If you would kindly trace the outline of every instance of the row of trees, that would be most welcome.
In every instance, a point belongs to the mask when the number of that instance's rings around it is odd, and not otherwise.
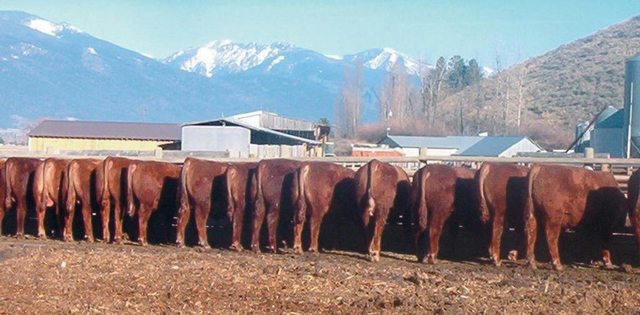
[[[380,126],[388,130],[393,127],[394,132],[413,133],[428,133],[437,134],[445,132],[444,124],[440,121],[441,113],[438,105],[447,95],[457,92],[480,81],[482,77],[482,71],[475,59],[465,61],[461,56],[454,56],[447,60],[441,56],[433,67],[426,67],[423,62],[419,62],[418,77],[410,76],[402,64],[396,63],[387,75],[380,89],[372,93],[378,106],[380,121]],[[362,123],[362,116],[364,108],[363,90],[364,86],[364,66],[361,60],[356,60],[353,64],[345,69],[344,77],[345,79],[336,104],[336,115],[337,129],[339,136],[347,138],[356,138]],[[420,128],[416,129],[413,122],[419,122]]]

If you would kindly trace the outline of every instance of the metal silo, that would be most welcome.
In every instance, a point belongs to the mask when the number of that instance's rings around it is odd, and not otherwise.
[[[640,156],[640,108],[636,108],[640,100],[640,53],[626,60],[625,73],[624,110],[625,108],[624,123],[624,130],[625,138],[624,142],[626,147],[626,157]]]

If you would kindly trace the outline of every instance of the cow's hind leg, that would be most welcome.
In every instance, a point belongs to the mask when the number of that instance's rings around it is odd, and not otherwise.
[[[113,213],[114,229],[114,233],[113,242],[117,244],[122,244],[123,240],[123,215],[122,208],[119,202],[120,201],[115,201],[114,204]]]
[[[268,244],[267,249],[269,252],[276,253],[277,251],[277,234],[279,222],[279,213],[280,209],[274,207],[274,208],[268,210],[267,217]]]
[[[302,254],[303,250],[302,249],[302,234],[304,227],[306,219],[306,213],[298,215],[297,212],[294,216],[294,242],[293,249],[296,254]],[[311,225],[313,217],[308,221],[310,221],[310,225]]]
[[[310,243],[309,252],[319,252],[319,236],[322,223],[324,215],[322,213],[317,215],[312,215],[310,219]],[[326,210],[323,212],[326,213]]]
[[[93,228],[92,223],[92,213],[91,209],[90,202],[86,202],[82,201],[82,216],[85,234],[84,239],[89,242],[94,242]]]
[[[23,237],[24,235],[26,214],[27,212],[27,207],[26,202],[22,200],[24,198],[18,198],[17,202],[16,203],[16,225],[17,223],[16,230],[16,236],[19,237]]]
[[[553,222],[550,220],[546,220],[545,225],[545,232],[548,246],[552,264],[555,270],[560,271],[563,269],[560,259],[559,248],[560,224]]]
[[[385,220],[377,216],[373,219],[375,220],[373,229],[373,233],[369,249],[369,259],[373,262],[378,262],[380,259],[381,244],[381,240],[385,223]]]
[[[4,207],[4,204],[0,204],[0,236],[2,236],[2,227],[5,214],[6,211]],[[2,200],[0,200],[0,202],[5,202]]]
[[[261,228],[265,218],[265,208],[262,203],[256,202],[254,208],[252,224],[251,239],[251,250],[255,252],[260,252],[260,236]]]
[[[231,219],[232,223],[232,239],[230,249],[237,251],[242,251],[242,246],[241,241],[243,224],[244,216],[244,209],[234,209]]]
[[[445,219],[441,216],[433,216],[433,220],[430,220],[428,229],[429,235],[429,245],[427,257],[427,263],[432,264],[436,264],[437,258],[439,251],[439,245],[440,239],[445,223]]]
[[[209,209],[210,209],[209,205],[204,205],[202,206],[197,206],[194,212],[196,225],[198,236],[198,245],[204,248],[210,248],[208,241],[206,224],[208,219],[209,213]]]
[[[45,222],[45,217],[47,206],[42,202],[36,206],[36,212],[37,222],[38,228],[37,237],[42,239],[46,238]]]
[[[138,211],[138,232],[139,230],[138,241],[139,245],[143,246],[147,246],[147,228],[150,216],[151,216],[151,209],[143,205],[140,205]]]
[[[528,264],[532,269],[536,269],[537,267],[535,259],[535,248],[537,236],[537,220],[532,214],[525,223],[525,229],[524,227],[526,246],[526,259]]]
[[[109,229],[110,222],[111,206],[110,204],[102,208],[101,214],[102,224],[102,237],[103,241],[108,242],[110,241],[111,237]]]
[[[491,250],[491,257],[495,266],[501,266],[500,252],[501,254],[501,240],[504,227],[504,217],[495,217],[492,223]]]

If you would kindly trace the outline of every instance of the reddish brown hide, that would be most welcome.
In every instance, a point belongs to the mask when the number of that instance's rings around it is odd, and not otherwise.
[[[381,240],[385,225],[392,212],[395,214],[400,213],[406,218],[408,214],[410,191],[411,190],[408,176],[401,168],[376,160],[372,160],[360,168],[355,174],[356,188],[356,200],[364,228],[367,234],[368,252],[371,261],[379,261],[381,246]]]
[[[528,196],[524,214],[527,251],[527,261],[532,268],[536,268],[535,256],[534,252],[539,222],[546,237],[553,265],[556,270],[562,269],[558,247],[559,238],[561,230],[574,229],[601,244],[601,249],[602,258],[606,266],[612,266],[609,248],[609,244],[612,232],[616,227],[624,225],[626,210],[625,198],[612,174],[603,172],[596,172],[577,167],[572,167],[553,165],[534,165],[529,173],[527,188]]]
[[[523,212],[526,199],[526,179],[529,169],[526,167],[512,164],[484,162],[475,177],[475,183],[478,190],[477,194],[477,205],[482,223],[488,225],[489,235],[489,255],[496,266],[500,266],[501,262],[500,258],[502,234],[505,229],[514,228],[517,235],[515,244],[522,244],[523,234]],[[510,259],[517,259],[517,249],[513,247],[510,253]]]
[[[413,217],[416,222],[416,243],[418,260],[422,262],[426,256],[428,263],[435,263],[438,256],[441,235],[445,224],[449,221],[454,232],[460,223],[471,230],[477,230],[479,223],[478,213],[473,210],[475,193],[473,179],[475,174],[472,170],[462,167],[454,167],[442,164],[427,165],[416,172],[413,177],[412,190]]]
[[[251,245],[251,249],[256,252],[260,251],[260,245],[259,240],[262,225],[266,217],[267,232],[268,234],[267,250],[271,252],[277,252],[277,234],[279,228],[282,231],[288,231],[282,233],[283,240],[288,238],[285,236],[291,232],[290,221],[292,214],[290,187],[296,169],[300,166],[300,162],[292,160],[282,159],[273,159],[269,160],[263,160],[258,163],[251,189],[256,192],[256,197],[254,201],[252,226]]]
[[[83,239],[93,243],[94,239],[92,217],[92,212],[94,205],[97,205],[96,172],[102,160],[94,159],[74,159],[68,165],[66,171],[66,211],[64,217],[63,241],[73,241],[73,225],[75,213],[78,205],[80,208],[84,230],[84,234]]]
[[[44,162],[39,165],[34,176],[33,192],[38,225],[38,237],[42,238],[46,238],[45,223],[46,213],[48,209],[53,208],[55,216],[57,220],[57,228],[61,229],[63,223],[61,219],[64,212],[64,201],[66,197],[66,188],[63,184],[66,168],[70,161],[65,159],[51,158],[47,158]]]
[[[305,222],[308,218],[310,230],[310,245],[308,251],[313,252],[318,252],[318,242],[322,221],[329,211],[338,211],[355,206],[355,194],[354,171],[333,163],[325,162],[304,162],[296,172],[292,187],[295,198],[294,205],[294,249],[296,253],[302,253],[302,233]]]
[[[243,249],[241,241],[243,231],[245,215],[249,210],[251,204],[255,198],[255,191],[251,191],[251,179],[254,175],[258,163],[233,163],[227,169],[226,175],[227,203],[227,217],[232,225],[232,233],[230,249],[239,251]]]
[[[169,163],[152,161],[138,161],[129,165],[127,176],[128,191],[127,193],[128,201],[128,214],[131,218],[137,214],[138,222],[138,241],[142,246],[147,245],[147,227],[152,214],[161,209],[160,217],[166,221],[160,222],[155,226],[158,230],[155,236],[162,240],[167,241],[173,216],[176,212],[178,183],[182,167],[179,165]]]
[[[191,215],[192,209],[195,220],[198,237],[198,245],[207,248],[209,247],[206,225],[214,203],[213,198],[221,197],[219,192],[222,192],[224,187],[217,187],[224,185],[225,175],[228,164],[219,162],[209,161],[188,157],[184,162],[180,178],[180,205],[178,213],[176,244],[181,247],[184,246],[184,239],[185,231]]]
[[[631,176],[628,183],[628,213],[634,232],[636,238],[636,242],[638,254],[638,261],[640,264],[640,170],[636,170]]]
[[[127,171],[130,165],[136,161],[120,157],[107,157],[98,168],[97,182],[99,187],[98,201],[101,208],[102,232],[102,236],[105,241],[110,241],[112,233],[110,232],[111,220],[111,213],[113,213],[113,242],[119,244],[123,242],[123,222],[124,214],[127,204]]]
[[[33,181],[35,173],[38,167],[43,161],[33,158],[8,158],[5,164],[5,210],[0,213],[0,224],[4,217],[5,211],[10,211],[15,205],[16,213],[16,236],[24,236],[25,222],[29,200],[33,200],[32,191],[33,193]]]

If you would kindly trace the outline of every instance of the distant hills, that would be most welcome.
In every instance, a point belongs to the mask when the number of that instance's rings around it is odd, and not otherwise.
[[[317,120],[323,116],[332,120],[337,96],[347,70],[357,57],[364,65],[363,70],[366,120],[376,119],[377,112],[374,108],[375,93],[390,68],[397,64],[412,75],[417,72],[418,62],[392,49],[372,49],[358,54],[343,56],[326,56],[316,52],[285,43],[267,45],[234,43],[229,41],[216,41],[201,47],[180,51],[163,60],[156,60],[97,38],[70,25],[52,22],[23,12],[0,11],[0,118],[0,128],[14,127],[17,121],[32,121],[42,117],[126,121],[182,122],[207,119],[247,111],[262,109],[309,120]]]
[[[526,133],[539,136],[544,135],[549,143],[561,147],[572,140],[575,124],[581,121],[590,120],[601,109],[609,105],[616,107],[623,107],[624,75],[624,60],[640,52],[640,16],[628,20],[562,46],[543,55],[528,60],[488,78],[483,79],[478,86],[471,86],[460,92],[447,97],[442,104],[445,109],[445,119],[452,124],[460,125],[460,104],[464,104],[463,119],[466,123],[466,132],[487,131],[494,133]],[[519,104],[521,109],[521,122],[519,130],[517,125],[518,109]],[[505,116],[507,121],[506,131],[504,127]]]

